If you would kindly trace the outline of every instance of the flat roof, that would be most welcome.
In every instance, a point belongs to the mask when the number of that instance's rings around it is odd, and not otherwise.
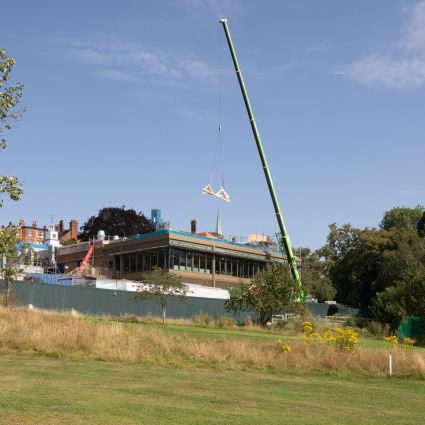
[[[152,236],[164,234],[176,235],[193,238],[195,239],[209,241],[215,243],[219,242],[220,243],[226,244],[237,247],[248,248],[258,250],[264,252],[264,251],[281,255],[282,253],[281,251],[265,247],[248,244],[243,244],[229,241],[224,239],[216,238],[211,238],[194,234],[188,232],[167,230],[163,230],[161,231],[131,236],[126,239],[131,240],[135,240],[139,239],[148,238]]]

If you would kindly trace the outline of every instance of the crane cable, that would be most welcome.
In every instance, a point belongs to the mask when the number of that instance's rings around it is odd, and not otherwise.
[[[222,51],[221,44],[217,36],[217,41],[219,44],[218,73],[217,83],[218,87],[217,118],[218,118],[217,130],[216,145],[211,169],[210,174],[209,185],[203,189],[203,193],[206,194],[213,195],[225,201],[230,202],[230,195],[226,192],[223,167],[223,158],[222,135],[222,61]],[[213,188],[213,183],[214,173],[216,169],[217,160],[219,160],[221,177],[221,186],[219,192],[214,192]],[[217,32],[218,36],[219,32]]]

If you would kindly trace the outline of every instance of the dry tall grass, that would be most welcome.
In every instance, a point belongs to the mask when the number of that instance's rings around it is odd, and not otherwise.
[[[0,308],[0,352],[5,353],[17,352],[34,353],[75,358],[88,358],[106,361],[129,362],[151,361],[160,364],[183,364],[187,363],[206,364],[212,367],[238,369],[253,368],[308,372],[318,371],[377,376],[387,374],[388,360],[388,351],[360,348],[354,353],[343,353],[325,345],[317,345],[291,344],[291,352],[286,354],[282,353],[275,342],[265,342],[250,338],[240,338],[226,337],[205,339],[187,335],[183,333],[170,333],[140,325],[129,325],[124,323],[105,320],[101,321],[88,320],[78,315],[34,310]],[[401,350],[393,351],[393,374],[397,376],[411,376],[425,378],[425,350]]]

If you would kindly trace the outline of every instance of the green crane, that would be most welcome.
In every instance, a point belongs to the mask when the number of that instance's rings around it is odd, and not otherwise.
[[[227,19],[224,18],[219,21],[223,26],[230,51],[239,84],[247,111],[250,123],[260,158],[274,208],[280,232],[278,235],[278,239],[281,250],[286,257],[291,270],[292,275],[294,279],[299,286],[301,292],[298,300],[304,299],[304,294],[302,290],[301,280],[298,270],[296,258],[293,253],[289,236],[284,223],[282,214],[272,179],[257,126],[253,113],[243,78],[227,23]]]

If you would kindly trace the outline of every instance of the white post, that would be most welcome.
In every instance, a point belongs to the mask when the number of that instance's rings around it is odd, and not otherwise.
[[[389,375],[392,376],[392,354],[389,354]]]

